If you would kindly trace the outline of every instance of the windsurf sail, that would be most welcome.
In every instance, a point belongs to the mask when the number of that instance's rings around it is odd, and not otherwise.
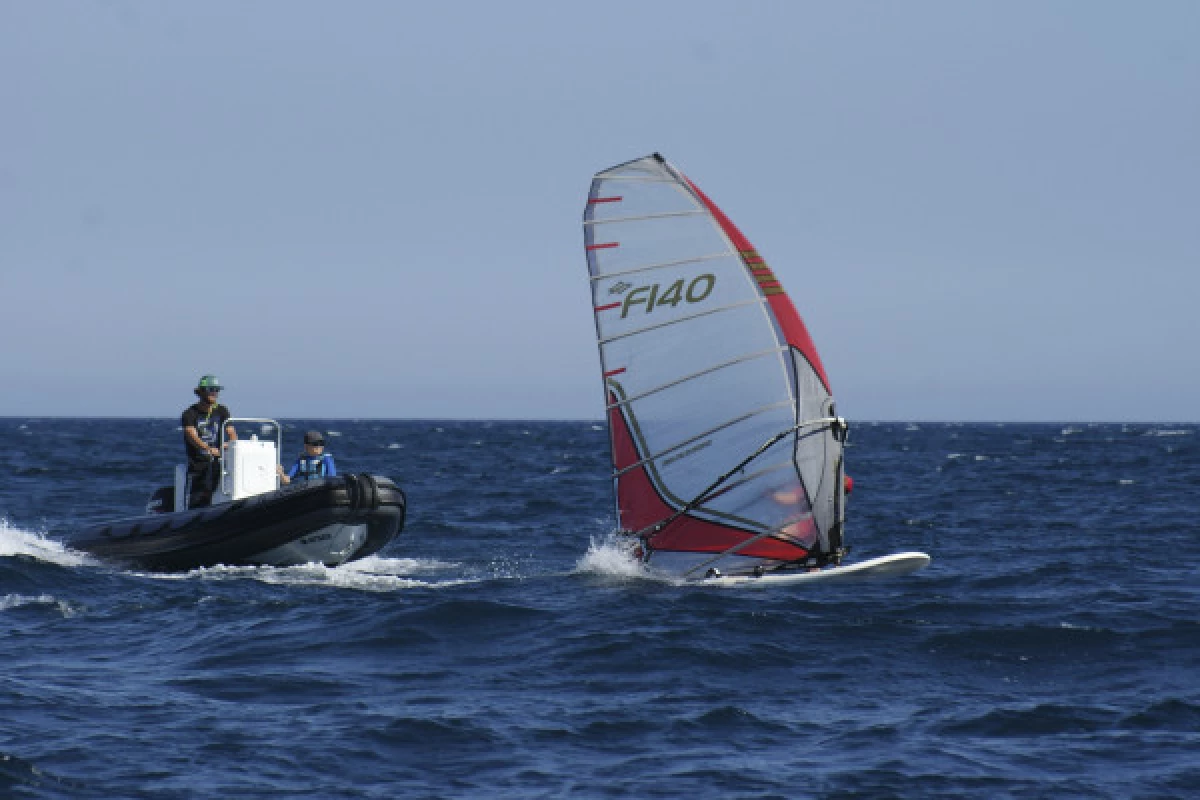
[[[713,565],[726,574],[792,565],[836,563],[842,552],[844,422],[837,417],[826,373],[804,323],[767,263],[721,210],[689,179],[657,153],[596,173],[588,196],[583,225],[610,435],[614,486],[619,527],[641,537],[647,557],[657,566],[686,575]]]

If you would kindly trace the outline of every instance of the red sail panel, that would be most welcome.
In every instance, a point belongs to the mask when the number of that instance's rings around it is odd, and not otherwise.
[[[609,421],[612,438],[614,463],[618,470],[629,469],[618,476],[617,492],[620,519],[630,530],[642,530],[669,517],[676,511],[663,498],[648,474],[646,465],[633,466],[642,460],[626,421],[616,407],[609,411]],[[648,543],[653,549],[682,552],[720,553],[753,538],[755,533],[693,517],[685,514],[674,521],[660,533],[650,537]],[[765,537],[738,551],[741,556],[787,561],[802,559],[808,555],[808,550],[796,544],[771,537]],[[616,394],[609,394],[613,404],[617,399]]]
[[[691,179],[684,176],[689,187],[693,190],[733,243],[743,261],[764,290],[769,304],[789,344],[802,352],[819,376],[827,391],[832,391],[824,368],[810,334],[790,299],[763,260],[759,257],[755,248],[736,226],[724,213]]]

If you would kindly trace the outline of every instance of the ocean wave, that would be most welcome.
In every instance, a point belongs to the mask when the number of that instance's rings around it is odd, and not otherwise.
[[[503,739],[497,731],[480,721],[469,716],[447,717],[432,719],[416,716],[400,716],[392,718],[381,724],[368,725],[363,732],[365,740],[376,744],[392,746],[409,746],[414,742],[421,742],[424,747],[451,748],[461,756],[464,749],[486,751],[503,744]]]
[[[675,729],[691,732],[701,731],[717,736],[743,731],[756,732],[774,732],[784,736],[791,732],[791,726],[778,720],[756,714],[750,710],[734,705],[721,705],[675,723]]]
[[[1123,725],[1130,728],[1155,731],[1175,731],[1185,734],[1193,734],[1200,729],[1200,705],[1177,698],[1160,699],[1148,707],[1131,715],[1123,720]]]
[[[943,723],[940,727],[942,734],[994,737],[1024,737],[1036,735],[1078,734],[1117,729],[1122,717],[1119,711],[1113,709],[1050,703],[1042,703],[1018,708],[1003,708],[990,710],[985,713]]]
[[[85,796],[86,786],[59,776],[49,771],[34,762],[0,751],[0,791],[17,790],[17,787],[25,787],[20,793],[33,789],[45,789],[70,790],[62,796],[79,797]],[[93,793],[89,792],[86,796],[103,796],[109,793],[97,792]]]

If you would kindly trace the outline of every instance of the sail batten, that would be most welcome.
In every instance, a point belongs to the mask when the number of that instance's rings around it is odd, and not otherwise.
[[[762,407],[728,420],[677,443],[666,447],[614,473],[615,478],[628,471],[671,455],[712,435],[759,415],[789,405],[785,402],[779,402]]]
[[[584,211],[583,228],[609,428],[618,523],[623,530],[641,533],[650,563],[671,566],[685,573],[709,558],[739,570],[837,556],[842,543],[842,431],[825,372],[810,336],[777,276],[751,243],[694,183],[656,153],[595,174]]]
[[[621,217],[597,220],[586,221],[584,225],[598,225],[619,223],[623,223],[681,217],[702,215],[706,212],[700,210],[692,211],[666,212],[663,213]]]
[[[654,183],[675,183],[674,179],[666,178],[658,178],[630,175],[611,175],[605,179],[610,182],[631,182]]]
[[[783,346],[745,355],[684,376],[664,384],[648,389],[637,395],[616,403],[608,404],[609,409],[620,407],[658,392],[675,387],[683,383],[756,358],[761,358],[776,355],[785,352],[787,348]],[[605,377],[610,375],[606,372]]]
[[[721,252],[685,259],[649,264],[619,271],[590,276],[590,280],[594,282],[602,279],[625,276],[660,268],[679,266],[724,258],[737,255],[734,251],[729,250]]]

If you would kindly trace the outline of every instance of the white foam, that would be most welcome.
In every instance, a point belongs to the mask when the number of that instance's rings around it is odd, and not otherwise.
[[[1192,435],[1195,431],[1183,429],[1178,430],[1154,430],[1150,431],[1145,435],[1158,437],[1169,436],[1175,436]]]
[[[184,573],[136,573],[145,577],[169,580],[228,580],[249,579],[275,585],[326,586],[377,592],[386,592],[417,588],[438,588],[471,583],[475,581],[459,578],[437,580],[430,575],[459,565],[434,559],[387,558],[373,556],[336,567],[328,567],[316,563],[289,567],[249,566],[219,566],[195,569]]]
[[[592,537],[588,550],[577,562],[575,572],[629,578],[649,578],[654,577],[634,554],[636,543],[631,537],[620,537],[615,534],[609,534],[599,539]]]
[[[34,596],[17,594],[0,595],[0,612],[29,605],[41,605],[54,607],[63,617],[73,616],[76,610],[68,603],[47,594],[42,594]]]
[[[7,519],[0,518],[0,557],[27,556],[46,562],[67,566],[94,565],[97,561],[84,554],[71,550],[60,542],[47,538],[43,533],[30,531],[11,526]]]

